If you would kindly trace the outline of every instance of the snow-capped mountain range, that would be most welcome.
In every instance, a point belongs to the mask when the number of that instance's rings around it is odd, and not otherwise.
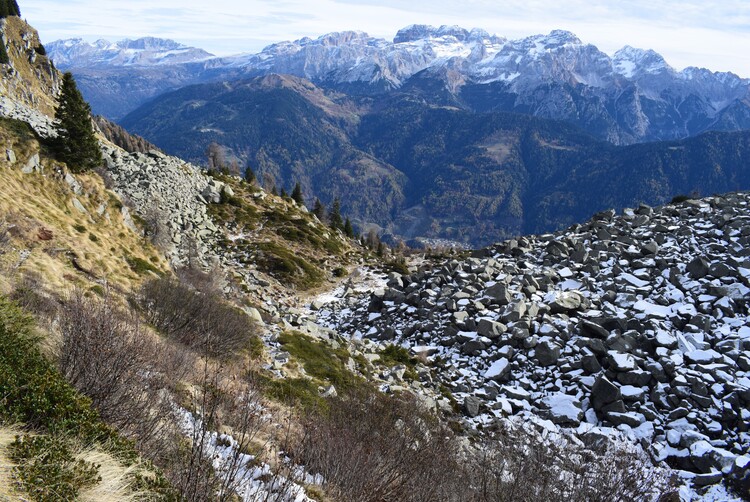
[[[172,40],[149,37],[134,40],[126,39],[114,43],[101,39],[92,43],[86,42],[82,38],[54,41],[46,47],[56,63],[60,68],[75,67],[138,66],[168,65],[202,61],[216,57],[202,49],[185,46]]]
[[[91,44],[76,39],[51,43],[47,48],[58,67],[70,69],[82,77],[84,91],[96,111],[101,100],[100,112],[118,118],[133,109],[106,110],[107,85],[113,80],[119,82],[112,92],[127,93],[126,70],[138,69],[132,78],[140,79],[128,101],[133,107],[154,96],[187,84],[242,78],[271,73],[290,74],[308,79],[321,86],[357,93],[379,93],[406,88],[407,83],[427,79],[441,81],[447,94],[439,98],[479,112],[500,110],[527,113],[547,118],[570,121],[598,136],[618,144],[682,138],[710,129],[732,130],[750,127],[750,81],[734,74],[691,67],[677,72],[657,52],[626,46],[611,56],[562,29],[517,40],[494,36],[481,29],[468,30],[455,26],[412,25],[399,31],[391,42],[359,31],[346,31],[270,45],[258,53],[212,59],[207,52],[156,38],[112,43],[102,41]],[[165,79],[164,68],[180,69]]]

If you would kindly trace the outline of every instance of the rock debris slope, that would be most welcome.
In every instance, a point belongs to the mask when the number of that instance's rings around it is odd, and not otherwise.
[[[747,315],[750,298],[750,193],[735,193],[656,208],[645,206],[616,215],[613,211],[601,213],[588,222],[559,233],[510,240],[476,253],[475,257],[422,266],[409,275],[392,274],[388,286],[365,297],[329,303],[318,312],[320,321],[351,336],[398,341],[440,368],[440,378],[462,404],[468,420],[478,425],[506,415],[540,416],[564,428],[574,429],[587,444],[594,444],[608,436],[623,434],[640,443],[658,461],[665,460],[696,486],[720,483],[725,476],[742,476],[750,462],[750,322]]]

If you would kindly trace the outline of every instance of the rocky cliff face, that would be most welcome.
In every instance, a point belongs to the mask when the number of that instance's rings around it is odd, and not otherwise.
[[[53,117],[60,83],[59,73],[55,69],[50,58],[42,54],[40,39],[36,31],[18,17],[12,16],[0,20],[0,29],[10,64],[0,66],[0,105],[6,109],[13,109],[18,114],[22,113],[21,108],[40,112]]]
[[[574,429],[585,443],[592,444],[621,433],[639,443],[658,461],[665,460],[696,486],[711,485],[731,476],[747,477],[750,460],[750,317],[750,193],[736,193],[660,207],[640,206],[617,215],[611,210],[563,232],[511,240],[476,253],[476,258],[427,263],[407,275],[392,274],[387,286],[368,296],[341,298],[316,306],[320,320],[342,333],[401,344],[441,368],[439,378],[463,404],[464,413],[474,425],[504,416],[543,417],[564,428]]]

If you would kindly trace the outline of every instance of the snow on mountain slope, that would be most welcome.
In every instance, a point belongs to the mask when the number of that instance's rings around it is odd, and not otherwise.
[[[160,93],[186,85],[221,80],[235,80],[272,73],[295,75],[338,90],[377,93],[401,88],[408,80],[427,70],[426,77],[441,84],[458,102],[475,111],[509,111],[568,121],[601,138],[619,144],[685,138],[707,130],[735,130],[750,127],[749,80],[734,75],[695,68],[676,71],[657,52],[627,46],[610,56],[568,31],[560,30],[511,41],[479,29],[467,30],[457,26],[411,25],[399,31],[392,41],[371,36],[361,31],[345,31],[271,44],[258,53],[214,58],[208,53],[167,40],[149,38],[132,41],[85,43],[81,39],[53,42],[47,50],[59,67],[73,70],[95,111],[118,119]]]
[[[70,67],[129,66],[147,66],[179,64],[200,61],[216,57],[201,49],[186,46],[171,40],[151,37],[146,37],[134,40],[126,39],[114,43],[101,39],[92,43],[86,42],[80,38],[56,41],[49,44],[47,50],[57,66],[64,69]]]

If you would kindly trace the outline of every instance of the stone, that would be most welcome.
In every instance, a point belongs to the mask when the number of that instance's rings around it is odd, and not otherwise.
[[[609,421],[615,425],[627,425],[632,428],[638,427],[645,422],[645,418],[643,415],[634,413],[622,413],[611,411],[606,413],[606,417]]]
[[[597,338],[601,339],[606,340],[610,333],[607,329],[593,322],[587,320],[583,320],[579,323],[578,327],[582,336]]]
[[[503,283],[497,283],[487,288],[484,292],[484,296],[492,299],[496,304],[501,305],[506,305],[511,302],[512,298],[510,291],[507,285]]]
[[[635,358],[631,354],[616,352],[618,351],[609,351],[608,361],[610,366],[614,371],[621,372],[626,372],[634,370],[638,367]]]
[[[581,365],[585,372],[589,374],[594,374],[600,372],[602,367],[596,356],[592,354],[588,354],[581,358]]]
[[[504,322],[508,323],[518,321],[521,319],[526,312],[527,308],[526,304],[523,300],[519,300],[509,304],[506,308],[504,312],[502,317]]]
[[[328,398],[334,398],[338,396],[335,386],[331,385],[330,386],[323,388],[321,392],[320,393],[321,397]]]
[[[465,415],[471,418],[473,418],[479,415],[482,402],[478,397],[472,396],[465,396],[463,404],[463,410]]]
[[[548,340],[544,340],[537,344],[535,348],[535,357],[538,363],[542,366],[551,366],[557,364],[561,353],[561,347],[557,344]]]
[[[7,150],[6,148],[6,157],[7,161],[11,164],[16,164],[17,160],[15,153],[12,149],[8,148]]]
[[[687,266],[687,271],[693,279],[700,279],[708,275],[709,269],[709,264],[704,257],[697,257],[691,260]]]
[[[706,473],[714,469],[727,473],[732,471],[737,456],[726,450],[714,446],[706,440],[700,440],[693,443],[689,446],[690,456],[693,463],[701,472]]]
[[[507,358],[500,358],[490,364],[489,368],[484,372],[484,378],[488,380],[502,381],[509,375],[510,371],[510,364]]]
[[[72,203],[75,209],[79,211],[80,213],[84,214],[88,214],[88,211],[77,198],[74,197],[72,200]]]
[[[477,331],[480,336],[484,336],[491,339],[498,339],[501,335],[507,331],[507,327],[503,324],[499,322],[486,319],[480,319],[477,327]]]
[[[605,406],[614,402],[622,400],[622,396],[619,388],[604,376],[598,376],[591,391],[591,404],[597,411],[602,410]]]
[[[585,298],[578,291],[567,291],[553,294],[551,298],[547,301],[552,313],[555,314],[578,310],[585,304]]]
[[[470,340],[465,342],[461,350],[463,354],[468,355],[477,355],[486,348],[485,344],[478,340]]]
[[[83,189],[78,180],[69,173],[66,173],[64,179],[65,183],[68,184],[75,195],[80,195],[83,193]]]
[[[574,427],[579,425],[583,418],[583,412],[581,408],[581,404],[574,396],[570,396],[563,393],[555,393],[544,397],[541,401],[542,405],[546,408],[546,414],[553,423],[567,427]]]
[[[696,486],[700,487],[712,485],[722,482],[723,476],[721,471],[713,470],[708,473],[697,474],[696,476],[692,478],[692,483]]]
[[[22,174],[30,174],[34,172],[38,172],[41,171],[40,157],[38,153],[34,153],[24,165],[21,169]]]

